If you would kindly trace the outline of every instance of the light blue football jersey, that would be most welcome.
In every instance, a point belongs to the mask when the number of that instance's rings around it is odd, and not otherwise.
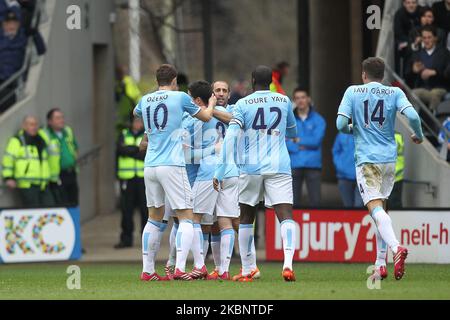
[[[194,122],[195,118],[191,117],[186,111],[183,116],[182,126],[185,131],[183,139],[183,149],[185,153],[186,170],[187,172],[189,182],[192,188],[197,176],[200,165],[195,161],[194,156],[194,151],[192,147],[194,142],[194,138],[195,134],[194,129]]]
[[[397,111],[402,112],[407,108],[412,106],[403,91],[396,87],[386,86],[377,82],[373,82],[363,85],[356,85],[348,88],[339,107],[338,115],[344,116],[352,120],[353,126],[353,132],[355,140],[355,161],[357,166],[366,163],[376,164],[387,163],[395,163],[397,158],[397,148],[395,138],[395,123]]]
[[[190,96],[183,92],[174,91],[160,90],[143,97],[135,108],[135,114],[143,119],[144,124],[149,140],[145,162],[145,167],[170,166],[185,166],[185,156],[183,150],[183,139],[185,131],[182,127],[182,122],[184,111],[193,117],[201,110],[192,100]]]
[[[291,102],[289,98],[283,95],[269,91],[258,91],[238,101],[233,110],[233,121],[243,129],[243,133],[240,138],[239,146],[239,160],[241,173],[253,175],[268,174],[291,174],[291,163],[289,154],[286,145],[286,132],[296,128],[296,123]]]

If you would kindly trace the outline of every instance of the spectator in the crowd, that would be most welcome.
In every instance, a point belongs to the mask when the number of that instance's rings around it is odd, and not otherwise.
[[[442,128],[439,134],[439,142],[442,148],[447,148],[447,161],[449,161],[450,163],[450,136],[446,138],[446,135],[443,129]],[[450,131],[450,116],[444,121],[443,126],[443,128],[445,128],[449,133]]]
[[[398,73],[402,74],[403,70],[403,65],[408,53],[409,41],[409,37],[411,30],[421,25],[420,24],[420,6],[418,6],[417,0],[403,0],[402,6],[396,13],[394,17],[394,25],[395,51],[395,66]]]
[[[13,75],[20,70],[23,65],[25,55],[27,39],[21,26],[18,14],[12,10],[8,10],[1,23],[2,28],[0,30],[0,85],[9,79]],[[0,113],[4,111],[16,102],[14,91],[17,87],[17,82],[13,82],[0,92]]]
[[[398,132],[395,132],[395,139],[397,146],[397,154],[398,154],[395,171],[395,183],[389,199],[388,200],[388,207],[391,209],[401,209],[403,206],[402,198],[403,192],[404,168],[405,167],[404,146],[404,140],[402,134]]]
[[[52,194],[48,187],[50,176],[50,172],[48,158],[47,146],[43,138],[38,134],[39,126],[37,118],[28,115],[23,121],[22,129],[13,137],[8,142],[3,159],[2,166],[2,176],[6,186],[12,190],[18,190],[24,207],[50,207],[55,205],[54,199]]]
[[[75,137],[72,128],[66,125],[63,112],[59,108],[54,108],[47,113],[47,125],[44,129],[40,130],[40,134],[44,139],[48,146],[50,174],[50,188],[58,205],[72,207],[77,207],[79,204],[79,189],[77,179],[77,169],[78,145]]]
[[[422,28],[426,26],[430,26],[434,25],[434,14],[431,8],[427,7],[421,8],[420,21],[420,26],[413,29],[410,33],[409,40],[411,51],[415,52],[419,51],[422,47],[422,39],[421,34]],[[440,28],[436,28],[437,35],[438,41],[438,45],[442,46],[446,46],[446,32]]]
[[[270,90],[273,92],[276,92],[281,94],[286,95],[286,93],[282,86],[284,78],[289,74],[290,66],[288,62],[283,61],[277,64],[272,73],[272,82],[270,86]]]
[[[446,93],[448,84],[444,74],[450,58],[450,54],[445,48],[437,46],[437,38],[436,29],[431,26],[427,26],[422,29],[422,34],[423,48],[413,55],[407,71],[407,76],[413,84],[414,92],[433,112],[439,104]]]
[[[301,207],[301,202],[303,182],[306,182],[306,186],[308,191],[309,205],[315,207],[320,205],[321,197],[322,154],[322,144],[326,128],[326,123],[323,117],[317,112],[313,108],[310,97],[307,91],[298,87],[294,92],[293,97],[295,108],[294,112],[297,124],[297,139],[287,141],[288,152],[290,153],[293,179],[294,199],[294,206]]]
[[[144,166],[145,152],[140,151],[139,147],[144,135],[144,126],[142,120],[133,117],[132,124],[130,129],[124,129],[118,140],[117,146],[118,162],[118,170],[117,175],[120,182],[121,196],[121,208],[122,216],[120,241],[114,248],[119,249],[128,248],[133,246],[133,233],[134,229],[133,214],[136,208],[140,210],[141,225],[142,231],[145,226],[148,216],[144,180]]]
[[[239,100],[247,96],[248,94],[249,83],[245,79],[241,77],[233,84],[233,87],[229,101],[229,105],[232,105],[236,104]]]
[[[338,186],[345,209],[346,208],[361,208],[365,206],[361,197],[356,179],[355,152],[354,137],[350,134],[339,133],[336,138],[333,146],[332,153],[338,181]]]
[[[134,80],[128,73],[128,68],[125,66],[118,66],[116,69],[116,91],[117,113],[117,120],[116,127],[118,136],[121,134],[122,130],[128,128],[130,125],[129,120],[130,122],[129,116],[131,112],[132,112],[142,96],[141,92],[139,88]]]
[[[450,49],[450,0],[446,0],[438,2],[437,2],[433,4],[432,9],[434,13],[436,26],[442,29],[446,32],[447,36],[446,40],[447,44],[446,45],[449,51]]]

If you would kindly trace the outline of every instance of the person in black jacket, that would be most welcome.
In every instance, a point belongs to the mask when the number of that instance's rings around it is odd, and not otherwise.
[[[445,75],[445,71],[448,65],[450,57],[450,53],[444,48],[437,45],[437,38],[436,29],[431,26],[423,27],[422,34],[423,48],[414,54],[408,67],[407,74],[411,80],[414,88],[413,92],[433,111],[439,105],[447,91],[448,83]]]
[[[122,220],[121,224],[122,230],[119,243],[114,247],[118,249],[128,248],[133,246],[133,233],[134,229],[133,214],[136,207],[140,209],[141,223],[142,230],[145,227],[148,217],[144,178],[144,161],[146,152],[140,151],[139,146],[145,134],[142,120],[134,117],[130,129],[124,129],[118,140],[117,146],[118,164],[118,178],[120,182],[121,192],[121,204]]]
[[[421,25],[420,24],[420,6],[418,6],[417,0],[403,0],[403,6],[396,13],[394,19],[395,54],[396,69],[397,73],[402,73],[403,69],[403,63],[407,58],[409,44],[409,37],[411,30]]]
[[[424,26],[435,26],[435,20],[433,10],[429,7],[425,7],[421,9],[420,20],[420,26],[415,28],[411,30],[409,38],[410,48],[411,52],[418,52],[422,47],[422,41],[421,32]],[[438,46],[446,46],[446,40],[447,33],[443,29],[436,27],[438,42]]]

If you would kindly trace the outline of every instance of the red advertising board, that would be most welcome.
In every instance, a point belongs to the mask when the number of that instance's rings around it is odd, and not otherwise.
[[[365,210],[347,210],[294,210],[294,219],[297,223],[297,237],[296,252],[294,258],[295,261],[327,262],[373,262],[376,256],[376,239],[375,234],[376,230],[375,225],[372,219]],[[274,211],[268,209],[266,217],[266,259],[270,261],[283,261],[283,256],[282,243],[279,224]]]

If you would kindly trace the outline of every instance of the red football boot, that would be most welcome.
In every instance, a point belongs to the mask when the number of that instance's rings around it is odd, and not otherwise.
[[[294,271],[288,268],[285,268],[282,273],[282,275],[285,281],[288,282],[295,282],[296,280],[295,274]]]
[[[201,269],[195,268],[190,272],[190,276],[195,280],[200,280],[207,279],[208,275],[208,272],[206,266],[203,266]]]
[[[232,280],[231,279],[231,277],[229,273],[230,272],[227,272],[223,273],[220,277],[219,275],[219,280],[228,281]]]
[[[176,269],[174,274],[173,277],[174,280],[187,281],[192,281],[193,279],[189,273],[184,272],[180,271],[182,270]]]
[[[156,273],[151,274],[143,272],[140,277],[140,280],[145,282],[154,281],[169,281],[171,280],[167,277],[164,277],[160,276]]]
[[[408,253],[408,251],[406,248],[402,247],[399,246],[397,252],[394,256],[393,261],[394,259],[394,275],[396,280],[401,280],[404,275],[405,271],[405,261],[407,257]]]

